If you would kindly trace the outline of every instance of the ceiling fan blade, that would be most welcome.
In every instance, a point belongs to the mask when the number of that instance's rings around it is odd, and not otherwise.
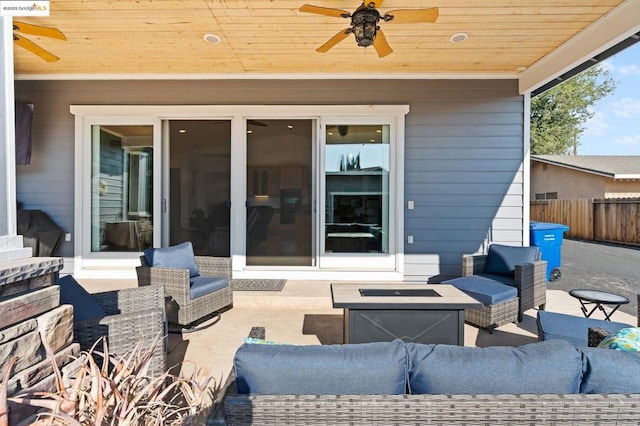
[[[352,15],[347,11],[331,8],[327,8],[306,4],[300,7],[300,11],[303,12],[311,13],[329,16],[334,17],[349,17]]]
[[[350,27],[339,32],[330,39],[320,47],[315,50],[322,53],[326,52],[348,36],[350,33]]]
[[[376,36],[373,45],[380,58],[381,57],[384,57],[392,53],[393,51],[387,41],[386,37],[382,31],[383,30],[377,30]]]
[[[393,16],[393,19],[389,22],[400,23],[419,23],[426,22],[431,23],[436,22],[439,15],[439,8],[430,8],[428,9],[399,9],[390,11],[385,14],[385,16]]]
[[[17,21],[13,21],[13,30],[28,34],[53,38],[63,40],[67,40],[65,35],[62,32],[55,28],[45,27],[29,24],[23,22]]]
[[[14,34],[13,36],[15,44],[39,56],[48,62],[54,62],[59,60],[60,58],[54,55],[31,41],[23,37]]]

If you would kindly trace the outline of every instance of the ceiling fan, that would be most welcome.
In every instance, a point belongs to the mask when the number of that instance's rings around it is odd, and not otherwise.
[[[376,8],[382,5],[383,0],[365,1],[352,13],[338,9],[322,7],[306,4],[299,8],[301,12],[312,13],[334,17],[351,18],[351,26],[339,32],[316,50],[324,53],[346,38],[349,34],[353,33],[358,45],[365,48],[372,45],[380,57],[384,57],[393,52],[386,39],[384,34],[378,25],[379,21],[402,23],[418,23],[425,22],[432,23],[437,20],[439,13],[439,8],[415,9],[398,9],[390,11],[382,15]]]
[[[13,21],[13,39],[15,44],[39,56],[49,62],[54,62],[59,60],[60,58],[23,36],[16,34],[16,32],[20,32],[32,35],[47,37],[63,40],[67,40],[65,36],[62,32],[55,28],[45,27],[40,26],[17,21]]]

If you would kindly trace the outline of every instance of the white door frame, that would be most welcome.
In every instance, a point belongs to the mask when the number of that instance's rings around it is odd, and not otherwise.
[[[75,206],[74,273],[80,277],[100,277],[108,269],[111,277],[119,276],[114,268],[122,267],[122,277],[135,278],[134,266],[139,265],[138,253],[112,255],[88,256],[83,252],[90,234],[86,224],[86,206],[90,199],[87,184],[90,180],[90,166],[88,177],[85,171],[91,148],[91,124],[154,124],[154,189],[159,196],[154,197],[154,220],[162,217],[161,224],[154,222],[154,229],[163,229],[163,232],[154,232],[154,245],[160,246],[166,233],[165,216],[162,207],[163,199],[167,199],[167,179],[168,163],[164,143],[162,125],[163,120],[188,119],[220,119],[231,120],[232,141],[231,146],[231,254],[235,278],[349,279],[402,280],[403,270],[403,239],[404,219],[403,210],[404,188],[404,119],[409,110],[409,105],[71,105],[70,110],[75,116],[76,157],[75,162],[76,173]],[[370,272],[362,268],[347,271],[343,268],[321,269],[316,267],[298,268],[247,268],[245,255],[246,195],[246,120],[254,118],[273,119],[293,118],[317,120],[317,138],[322,138],[321,122],[326,122],[327,117],[347,117],[351,120],[392,120],[395,130],[392,153],[395,157],[395,183],[390,190],[395,190],[395,203],[390,205],[395,217],[393,242],[390,247],[395,247],[395,266],[381,271]],[[316,206],[316,217],[322,216],[318,212],[321,206],[319,202]],[[322,168],[318,161],[316,171]],[[316,143],[319,151],[321,143]]]

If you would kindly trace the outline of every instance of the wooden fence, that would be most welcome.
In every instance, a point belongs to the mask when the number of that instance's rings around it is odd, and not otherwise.
[[[631,199],[583,199],[561,200],[549,200],[531,201],[530,208],[531,220],[545,222],[557,223],[567,225],[570,229],[564,235],[569,238],[634,245],[640,245],[640,199],[635,198]]]

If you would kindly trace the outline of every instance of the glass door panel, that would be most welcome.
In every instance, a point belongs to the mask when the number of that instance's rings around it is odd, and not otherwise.
[[[313,266],[315,262],[313,251],[313,222],[312,218],[313,194],[312,174],[313,152],[313,120],[247,120],[247,178],[246,265],[251,266]]]
[[[389,184],[390,162],[390,129],[388,125],[327,125],[324,158],[325,209],[324,232],[324,253],[329,255],[338,253],[377,254],[389,254]]]
[[[153,245],[153,168],[154,154],[152,125],[92,125],[91,176],[91,252],[139,252]]]
[[[229,257],[230,253],[231,144],[231,120],[170,120],[169,125],[169,244],[173,245],[188,241],[192,242],[196,255]]]

